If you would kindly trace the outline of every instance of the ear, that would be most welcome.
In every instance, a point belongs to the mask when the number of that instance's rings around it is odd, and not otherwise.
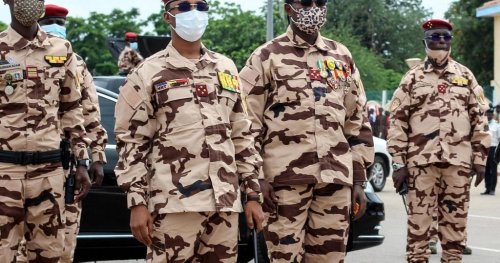
[[[284,9],[288,16],[294,15],[293,14],[293,10],[290,5],[291,4],[285,3],[284,5]]]
[[[174,26],[173,24],[174,20],[173,22],[173,17],[169,14],[171,13],[165,12],[163,14],[163,18],[166,23],[170,25]]]

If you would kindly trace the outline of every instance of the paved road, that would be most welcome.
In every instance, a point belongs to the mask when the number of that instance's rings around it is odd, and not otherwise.
[[[495,196],[480,196],[484,186],[478,188],[473,188],[471,194],[471,206],[469,215],[468,232],[469,237],[468,245],[473,248],[473,254],[469,256],[464,256],[463,263],[500,263],[500,193]],[[388,180],[385,191],[379,193],[380,198],[384,201],[386,213],[386,219],[383,223],[383,227],[382,234],[386,237],[385,242],[381,246],[354,252],[348,254],[346,262],[361,263],[396,263],[405,262],[406,228],[406,214],[404,210],[400,196],[393,192],[392,187],[392,181]],[[436,263],[440,262],[440,250],[438,250],[438,255],[433,255],[431,259],[431,263]],[[143,262],[134,260],[125,262]]]
[[[463,263],[500,263],[500,194],[493,196],[481,196],[484,186],[482,185],[477,188],[473,188],[471,192],[471,205],[469,213],[468,230],[468,245],[473,248],[473,254],[469,256],[463,256]],[[349,253],[345,262],[366,263],[376,263],[380,262],[387,263],[405,262],[406,230],[406,214],[403,207],[401,197],[394,193],[392,189],[392,181],[388,181],[385,190],[378,194],[385,203],[386,219],[383,223],[383,228],[382,233],[386,238],[383,245],[373,248]],[[436,263],[440,262],[440,250],[438,250],[438,255],[433,255],[431,259],[431,263]]]

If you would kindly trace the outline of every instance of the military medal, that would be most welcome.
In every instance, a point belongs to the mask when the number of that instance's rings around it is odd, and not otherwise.
[[[13,94],[14,92],[14,87],[9,84],[9,85],[5,87],[5,94],[9,96]]]
[[[320,76],[323,78],[327,78],[329,75],[328,71],[326,69],[323,65],[323,61],[320,59],[319,61],[318,59],[317,65],[318,63],[318,67],[320,70]]]
[[[347,80],[347,81],[350,85],[353,81],[351,75],[351,69],[350,65],[346,64]]]
[[[37,79],[38,77],[38,68],[34,66],[27,66],[26,69],[26,75],[27,79]]]

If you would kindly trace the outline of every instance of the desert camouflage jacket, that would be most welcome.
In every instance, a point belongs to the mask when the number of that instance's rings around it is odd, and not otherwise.
[[[255,51],[240,74],[250,117],[252,121],[252,133],[256,140],[256,147],[263,159],[263,169],[260,174],[275,185],[326,183],[333,183],[352,186],[353,181],[366,181],[365,168],[372,163],[374,156],[372,132],[364,109],[366,98],[358,70],[348,49],[340,43],[319,36],[315,44],[310,45],[295,34],[289,27],[287,32],[259,48]]]
[[[390,105],[391,117],[391,123],[388,136],[388,149],[395,163],[405,164],[409,167],[425,165],[431,163],[444,162],[460,166],[471,167],[471,164],[485,165],[490,144],[490,136],[488,130],[488,123],[484,113],[488,108],[488,104],[484,96],[482,89],[469,69],[453,60],[450,60],[448,66],[442,71],[435,70],[430,62],[426,59],[423,63],[411,69],[403,78],[399,87],[394,94]]]
[[[81,92],[82,96],[81,103],[83,107],[84,123],[85,130],[90,142],[90,146],[92,153],[92,161],[99,161],[106,164],[105,148],[107,143],[107,133],[101,123],[99,103],[96,88],[94,84],[92,76],[88,70],[84,61],[80,56],[76,55],[77,61],[77,67],[81,81]]]
[[[79,159],[88,159],[83,121],[82,107],[79,102],[81,98],[79,79],[77,75],[76,58],[68,41],[54,36],[48,35],[40,29],[34,40],[30,41],[24,38],[9,26],[6,31],[0,32],[0,149],[6,151],[48,151],[60,149],[60,130],[68,130],[72,139],[73,151]],[[37,178],[51,176],[61,165],[60,163],[24,166],[5,163],[0,163],[0,178],[10,179]]]
[[[130,72],[143,61],[142,57],[138,52],[127,46],[126,46],[124,50],[122,52],[119,57],[118,62],[119,71],[121,72],[128,73]]]
[[[128,193],[128,206],[133,206],[147,204],[152,212],[161,213],[214,211],[242,211],[239,184],[243,182],[244,190],[250,192],[261,192],[257,179],[259,168],[262,162],[254,147],[254,141],[249,129],[251,124],[247,117],[240,95],[240,90],[236,67],[230,59],[204,48],[202,58],[194,61],[182,57],[171,44],[166,49],[150,57],[130,74],[120,93],[116,108],[116,123],[115,130],[119,155],[119,160],[116,170],[119,185]]]

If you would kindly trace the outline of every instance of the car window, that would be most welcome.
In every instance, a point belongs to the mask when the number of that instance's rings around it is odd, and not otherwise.
[[[114,133],[115,117],[114,119],[115,104],[116,102],[112,98],[107,96],[100,93],[98,94],[99,98],[99,103],[101,114],[101,121],[103,126],[107,132],[108,136],[108,145],[116,145],[116,143]]]

